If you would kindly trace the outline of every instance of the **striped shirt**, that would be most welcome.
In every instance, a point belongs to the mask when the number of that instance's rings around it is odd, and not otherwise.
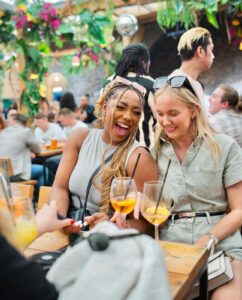
[[[214,115],[209,118],[209,121],[211,125],[216,131],[221,132],[235,139],[240,146],[241,148],[242,146],[242,114],[240,114],[231,109],[226,109],[220,111]]]

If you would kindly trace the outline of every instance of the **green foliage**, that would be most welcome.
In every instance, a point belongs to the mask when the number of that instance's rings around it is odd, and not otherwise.
[[[160,0],[161,6],[157,14],[157,21],[160,27],[164,32],[166,29],[174,27],[178,22],[182,25],[187,29],[190,27],[194,26],[195,20],[195,13],[198,12],[206,14],[209,23],[213,25],[217,29],[219,26],[217,20],[216,15],[218,11],[218,5],[220,4],[224,5],[225,4],[229,4],[233,6],[237,9],[242,9],[242,0],[186,0],[188,1],[182,0]]]
[[[7,46],[11,44],[10,51],[24,56],[25,66],[23,71],[18,74],[25,84],[25,88],[20,97],[20,101],[27,107],[30,117],[38,111],[38,104],[41,94],[41,87],[44,83],[44,76],[48,71],[50,64],[50,58],[45,58],[49,53],[57,48],[62,50],[65,45],[73,48],[77,48],[77,54],[70,56],[66,56],[62,58],[64,70],[69,73],[79,73],[83,67],[94,67],[98,64],[107,61],[105,55],[109,52],[107,39],[105,35],[105,31],[108,26],[112,32],[113,25],[109,10],[105,16],[85,10],[81,10],[78,14],[79,18],[75,19],[73,22],[69,20],[63,21],[53,5],[42,0],[33,0],[30,6],[26,0],[15,0],[16,10],[12,16],[8,11],[0,12],[0,42]],[[6,69],[11,67],[17,57],[13,56],[4,64],[0,63],[0,90],[1,88],[1,75],[4,76]],[[80,60],[80,64],[77,68],[71,64],[74,56]],[[14,33],[18,29],[17,38]],[[78,1],[79,3],[84,1]]]

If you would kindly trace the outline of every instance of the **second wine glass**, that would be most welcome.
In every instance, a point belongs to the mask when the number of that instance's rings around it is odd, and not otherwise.
[[[111,185],[110,191],[110,195],[111,203],[115,211],[120,213],[124,215],[126,215],[133,211],[134,208],[137,200],[137,188],[134,179],[133,179],[129,177],[120,177],[118,178],[114,178]]]
[[[170,193],[167,188],[163,186],[163,181],[149,181],[145,182],[143,191],[141,208],[141,212],[143,216],[147,221],[155,226],[155,239],[159,241],[159,225],[166,221],[170,214],[171,210],[171,197]]]

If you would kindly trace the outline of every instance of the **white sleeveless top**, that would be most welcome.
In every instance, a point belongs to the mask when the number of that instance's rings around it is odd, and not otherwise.
[[[69,190],[72,195],[71,199],[73,207],[80,208],[80,199],[83,207],[85,201],[86,195],[86,191],[89,180],[96,169],[101,165],[102,161],[102,157],[105,150],[109,147],[109,150],[106,156],[106,158],[117,149],[117,146],[110,146],[104,142],[103,143],[102,137],[103,129],[91,129],[84,141],[81,147],[76,165],[74,168],[69,181]],[[90,189],[87,205],[87,209],[92,213],[100,211],[101,195],[100,191],[93,184]],[[128,153],[126,161],[126,167],[129,158],[135,149],[141,146],[136,140],[131,147]],[[101,183],[101,178],[98,178],[97,183],[99,186]]]

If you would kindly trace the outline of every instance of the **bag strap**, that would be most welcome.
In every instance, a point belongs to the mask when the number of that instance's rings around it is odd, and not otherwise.
[[[93,179],[97,174],[100,170],[102,166],[102,164],[97,167],[97,168],[93,173],[90,179],[89,180],[86,191],[86,196],[83,208],[85,209],[83,210],[86,210],[88,198],[91,186],[92,186],[92,181]],[[107,157],[105,161],[105,164],[107,164],[112,158],[115,152],[115,151]],[[81,200],[80,203],[81,205]]]

